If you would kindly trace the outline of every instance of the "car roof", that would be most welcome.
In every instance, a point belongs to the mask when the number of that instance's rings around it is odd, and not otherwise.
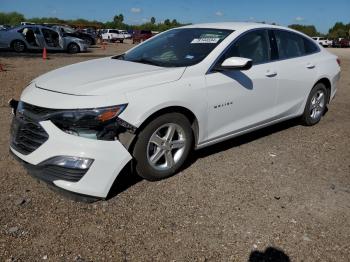
[[[287,27],[276,25],[264,23],[252,22],[222,22],[218,23],[206,23],[187,25],[180,28],[202,28],[219,29],[223,29],[237,31],[246,31],[254,29],[263,28],[268,28],[286,30],[302,35],[307,38],[311,38],[305,34],[299,31]]]
[[[11,31],[12,29],[14,30],[18,30],[22,28],[31,27],[35,27],[40,28],[53,30],[54,31],[52,28],[46,26],[35,24],[33,25],[21,25],[17,27],[12,28]]]
[[[181,28],[203,28],[224,29],[237,31],[244,30],[248,30],[256,28],[266,28],[287,29],[293,31],[295,31],[294,30],[284,27],[270,24],[253,22],[221,22],[217,23],[205,23],[188,25]]]

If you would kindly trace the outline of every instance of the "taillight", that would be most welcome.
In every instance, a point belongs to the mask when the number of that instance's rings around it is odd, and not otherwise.
[[[341,62],[339,58],[336,59],[339,66],[341,66]]]

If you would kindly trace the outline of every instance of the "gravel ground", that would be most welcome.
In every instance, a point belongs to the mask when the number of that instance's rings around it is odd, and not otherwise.
[[[349,261],[350,253],[350,91],[350,49],[331,50],[342,58],[342,76],[338,92],[326,115],[318,125],[311,127],[300,126],[297,121],[290,121],[195,152],[186,169],[176,176],[160,182],[148,182],[127,174],[120,179],[109,200],[89,204],[76,202],[66,198],[28,176],[22,166],[8,154],[10,111],[6,106],[7,100],[13,97],[18,98],[26,84],[35,77],[55,68],[96,57],[116,54],[128,49],[131,44],[109,44],[106,50],[94,47],[90,53],[74,55],[48,53],[50,60],[42,61],[40,52],[20,56],[10,52],[0,52],[0,62],[6,71],[0,73],[1,98],[0,103],[0,153],[0,261],[158,261],[257,261],[267,255],[279,258],[275,261],[295,261]]]

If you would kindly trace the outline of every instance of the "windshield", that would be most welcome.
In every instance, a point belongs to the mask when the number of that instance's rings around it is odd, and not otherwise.
[[[110,33],[118,34],[119,33],[118,30],[109,30],[109,34]]]
[[[153,38],[123,55],[118,58],[129,61],[149,64],[166,67],[179,67],[195,65],[201,61],[225,39],[229,34],[233,32],[232,30],[211,29],[197,28],[183,28],[179,29],[173,29]]]

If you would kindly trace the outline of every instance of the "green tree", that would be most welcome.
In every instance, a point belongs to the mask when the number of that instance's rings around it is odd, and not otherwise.
[[[124,18],[123,14],[119,14],[119,15],[114,16],[113,21],[116,25],[121,25],[123,23],[124,19]]]
[[[0,24],[13,25],[17,25],[24,21],[25,21],[25,17],[22,14],[15,12],[6,13],[0,12]]]
[[[350,31],[350,22],[349,24],[345,24],[341,22],[336,22],[333,27],[329,29],[328,36],[331,38],[345,38],[349,37]]]
[[[170,19],[166,19],[164,22],[164,23],[166,26],[170,26],[171,24],[171,23]]]
[[[114,28],[130,30],[135,29],[145,29],[155,31],[163,31],[167,30],[171,28],[178,27],[184,25],[175,19],[167,19],[162,23],[156,23],[156,18],[152,17],[149,22],[139,25],[132,25],[124,23],[124,18],[123,14],[115,15],[112,21],[108,21],[104,23],[94,20],[93,21],[81,18],[77,19],[66,20],[55,17],[38,17],[27,19],[22,14],[15,12],[8,13],[0,12],[0,24],[8,24],[13,26],[21,24],[19,23],[25,21],[41,24],[45,23],[58,24],[65,24],[70,25],[74,27],[83,27],[106,28]]]
[[[292,24],[293,25],[289,25],[288,27],[301,32],[309,36],[315,36],[322,35],[315,29],[317,28],[313,25],[308,25]]]
[[[179,24],[177,20],[175,19],[173,19],[171,23],[172,26],[178,26]]]

